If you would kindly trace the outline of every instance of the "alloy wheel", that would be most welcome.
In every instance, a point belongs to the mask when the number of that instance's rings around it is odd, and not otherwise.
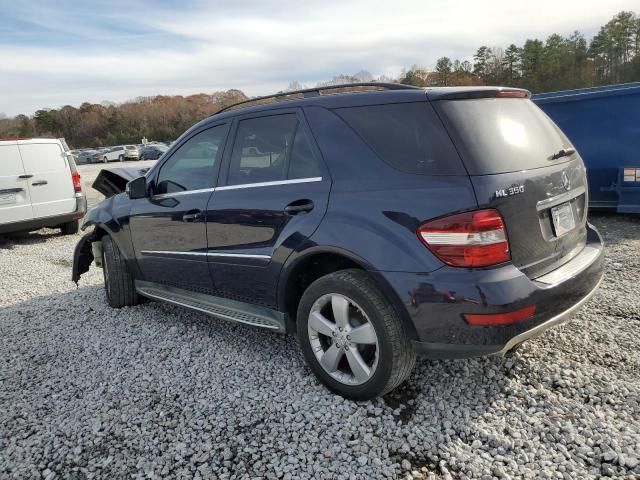
[[[360,385],[368,381],[374,374],[377,368],[379,353],[379,345],[377,336],[373,325],[364,311],[352,300],[344,295],[332,293],[324,295],[316,300],[311,309],[308,320],[308,333],[310,344],[316,358],[323,369],[336,380],[346,385]]]

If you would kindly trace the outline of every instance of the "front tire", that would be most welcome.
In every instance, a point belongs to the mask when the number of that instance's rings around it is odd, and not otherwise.
[[[122,255],[116,243],[107,234],[102,238],[103,256],[103,274],[108,303],[111,307],[118,308],[140,304],[140,299],[135,288],[134,280],[128,269],[126,261]]]
[[[108,163],[108,158],[105,156],[103,159],[103,163]]]
[[[78,233],[79,229],[79,220],[73,220],[73,221],[65,223],[60,226],[61,233],[64,235],[73,235]]]
[[[322,277],[311,284],[304,293],[300,301],[297,314],[297,329],[298,337],[306,362],[319,380],[331,390],[344,397],[356,400],[369,400],[385,394],[400,385],[410,374],[415,363],[415,352],[403,330],[399,316],[384,297],[375,283],[366,272],[359,270],[343,270]]]
[[[118,158],[120,162],[124,162],[124,156],[122,155],[121,154]]]

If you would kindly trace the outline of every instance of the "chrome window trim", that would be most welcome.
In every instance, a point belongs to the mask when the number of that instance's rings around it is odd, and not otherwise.
[[[152,195],[151,199],[160,199],[199,193],[211,192],[227,190],[241,189],[257,187],[263,187],[283,185],[294,184],[319,182],[323,180],[323,177],[311,177],[307,178],[284,180],[265,182],[258,182],[254,183],[233,185],[186,191]]]
[[[307,178],[285,180],[282,180],[266,182],[260,182],[244,184],[232,185],[224,186],[220,187],[216,187],[216,190],[229,190],[250,188],[257,187],[263,187],[272,186],[293,184],[308,183],[319,182],[324,179],[321,177],[311,177]]]
[[[150,198],[154,199],[171,198],[175,196],[180,196],[199,193],[214,192],[215,188],[213,187],[204,189],[190,190],[178,192],[174,192],[154,195]]]
[[[140,252],[144,255],[152,255],[156,254],[165,255],[176,255],[199,256],[233,257],[240,258],[268,259],[271,259],[271,256],[267,255],[255,254],[251,254],[216,252],[194,252],[172,251],[161,251],[147,250],[143,250]]]

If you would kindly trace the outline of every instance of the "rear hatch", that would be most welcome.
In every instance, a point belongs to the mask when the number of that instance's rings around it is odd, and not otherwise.
[[[528,92],[520,91],[483,90],[469,98],[456,94],[454,98],[441,97],[433,102],[456,146],[470,176],[480,208],[496,208],[501,214],[505,222],[513,264],[532,279],[558,267],[578,254],[586,244],[587,196],[586,170],[580,157],[564,134],[543,112],[528,99]]]

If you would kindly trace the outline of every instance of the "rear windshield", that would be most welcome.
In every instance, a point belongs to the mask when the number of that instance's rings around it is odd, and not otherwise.
[[[428,102],[415,102],[343,108],[334,110],[369,146],[381,159],[399,170],[414,174],[439,175],[457,175],[466,173],[458,155],[440,120]]]
[[[562,157],[556,160],[551,160],[551,156],[560,150],[571,146],[570,142],[554,123],[530,100],[522,99],[507,99],[484,98],[461,100],[439,101],[437,105],[454,140],[469,173],[473,175],[496,174],[543,167],[571,161],[573,157]]]

